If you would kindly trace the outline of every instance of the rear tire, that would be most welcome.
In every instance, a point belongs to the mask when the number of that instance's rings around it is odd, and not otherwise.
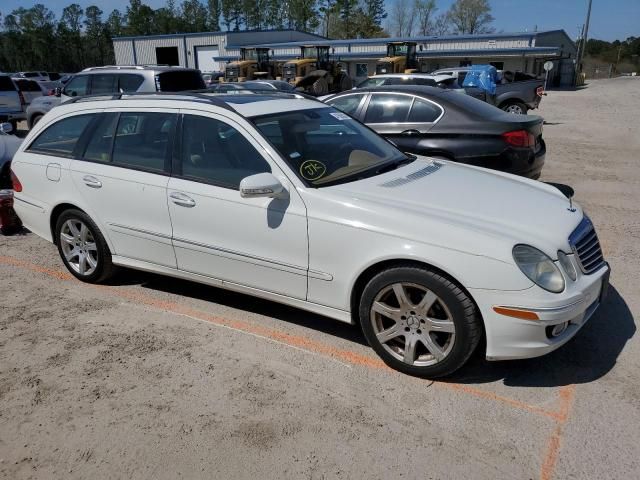
[[[349,90],[351,89],[353,85],[351,79],[347,74],[341,73],[339,79],[338,78],[339,91],[344,91]]]
[[[482,328],[480,316],[474,303],[458,285],[439,273],[423,268],[407,265],[390,268],[376,275],[365,287],[359,303],[359,317],[363,332],[369,344],[388,366],[405,373],[421,377],[434,378],[449,375],[464,365],[478,345],[482,336]]]
[[[523,103],[513,101],[515,102],[508,102],[501,106],[501,109],[508,113],[527,115],[527,110],[528,112],[527,106]]]
[[[102,283],[113,275],[115,268],[112,263],[111,253],[103,236],[98,228],[88,215],[77,209],[65,210],[58,218],[55,229],[56,241],[61,258],[69,272],[82,281],[89,283]]]

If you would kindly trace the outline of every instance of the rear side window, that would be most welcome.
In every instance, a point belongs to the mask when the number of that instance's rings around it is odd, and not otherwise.
[[[406,122],[413,97],[406,95],[384,94],[374,94],[371,99],[365,117],[365,123],[379,123]]]
[[[346,95],[335,99],[328,102],[330,105],[348,114],[354,116],[359,106],[364,95],[362,94],[353,94],[351,95]]]
[[[16,87],[10,77],[0,75],[0,91],[16,91]]]
[[[170,140],[173,136],[177,117],[174,113],[138,112],[128,112],[120,114],[116,130],[112,156],[112,162],[121,166],[155,172],[164,172],[169,162]]]
[[[442,110],[436,105],[418,98],[415,98],[414,102],[409,113],[408,122],[419,123],[432,123],[441,115]]]
[[[261,155],[241,133],[231,126],[216,119],[185,114],[183,124],[182,157],[182,175],[187,178],[202,181],[226,188],[239,189],[239,184],[243,178],[258,173],[271,172],[270,166]]]
[[[133,74],[119,74],[119,81],[118,88],[124,92],[133,92],[137,91],[141,84],[143,83],[144,79],[142,76]]]
[[[64,94],[70,97],[87,95],[88,93],[89,75],[81,75],[73,78],[67,83],[64,89]]]
[[[28,149],[30,151],[49,153],[53,155],[67,156],[71,156],[81,135],[94,117],[93,113],[65,118],[46,128],[31,144]]]
[[[91,93],[96,94],[113,93],[117,91],[117,79],[116,75],[110,74],[97,74],[91,76]]]
[[[159,73],[156,77],[156,87],[158,91],[171,92],[205,89],[206,87],[201,75],[197,70],[179,70],[177,71],[170,71]]]

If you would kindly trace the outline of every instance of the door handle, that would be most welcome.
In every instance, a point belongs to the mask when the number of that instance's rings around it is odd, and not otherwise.
[[[196,204],[195,200],[185,194],[178,192],[170,192],[169,196],[174,204],[181,206],[190,208],[195,206]]]
[[[421,133],[417,130],[413,129],[409,129],[401,132],[401,135],[410,136],[415,136],[420,134]]]
[[[83,182],[88,186],[92,188],[101,188],[102,184],[100,180],[99,181],[96,177],[89,175],[85,175],[83,178]]]

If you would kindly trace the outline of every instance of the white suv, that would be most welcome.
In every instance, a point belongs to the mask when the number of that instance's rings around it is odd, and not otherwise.
[[[571,339],[597,308],[608,287],[608,269],[592,225],[579,207],[549,185],[484,169],[407,155],[349,116],[322,103],[296,95],[266,94],[223,96],[141,94],[76,100],[54,109],[28,134],[12,165],[17,213],[30,230],[57,245],[64,264],[75,277],[88,282],[104,281],[118,264],[256,295],[361,326],[369,343],[391,367],[413,374],[434,377],[449,374],[464,364],[485,334],[488,359],[528,358],[552,351]]]

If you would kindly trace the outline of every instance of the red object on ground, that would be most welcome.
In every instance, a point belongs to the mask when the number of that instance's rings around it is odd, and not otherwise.
[[[13,190],[0,190],[0,232],[5,235],[14,233],[20,230],[22,226],[22,222],[16,214],[13,208]]]

